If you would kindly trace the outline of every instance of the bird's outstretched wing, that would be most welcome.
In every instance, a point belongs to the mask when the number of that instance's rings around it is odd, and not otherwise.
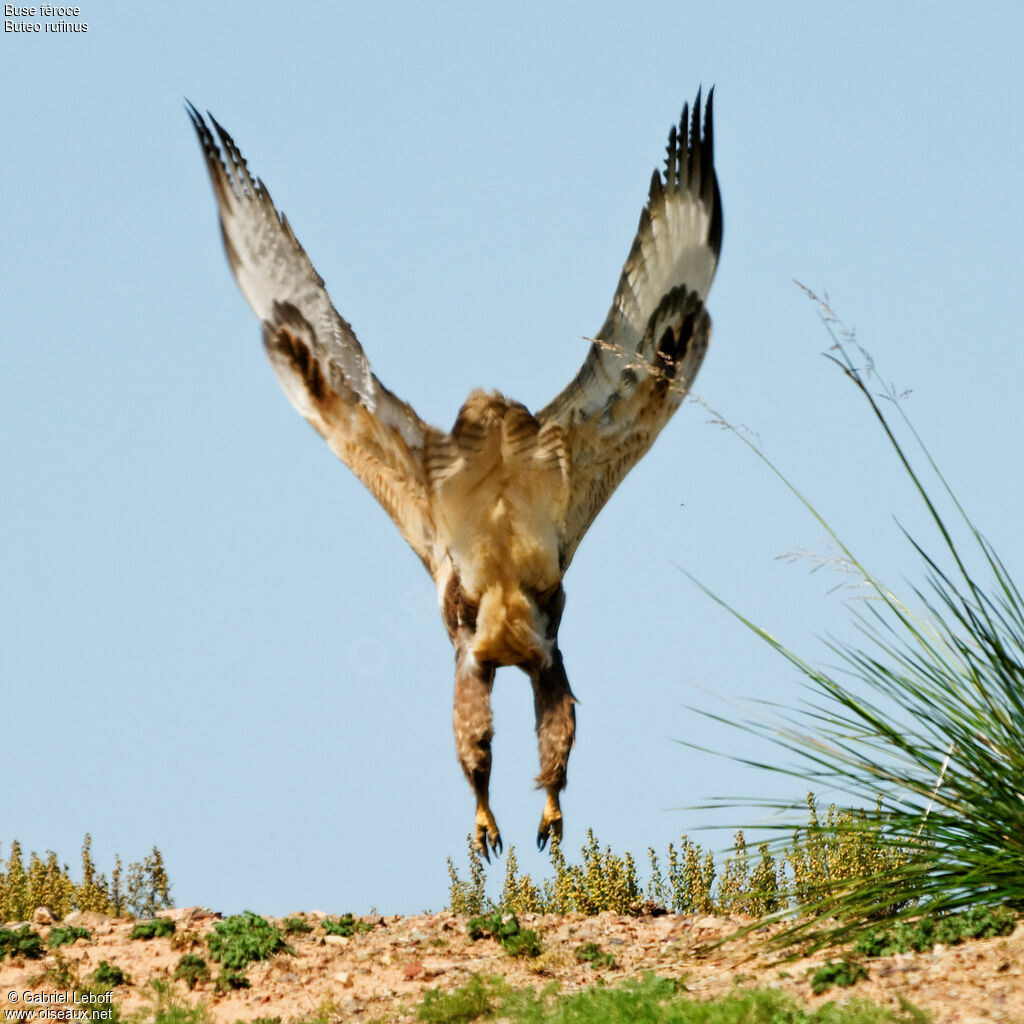
[[[289,400],[380,502],[431,574],[437,566],[436,531],[424,465],[424,447],[432,428],[422,422],[411,407],[387,390],[371,372],[367,358],[350,325],[336,311],[321,279],[261,180],[250,175],[245,161],[229,134],[210,116],[217,139],[201,114],[189,103],[189,112],[201,145],[217,201],[224,244],[229,264],[243,295],[263,324],[263,342],[275,373]]]
[[[692,111],[684,105],[679,127],[670,130],[664,173],[655,172],[633,245],[624,266],[610,310],[574,380],[537,415],[541,423],[554,423],[563,429],[570,454],[572,493],[562,532],[560,553],[563,569],[567,567],[581,539],[618,484],[645,453],[681,403],[700,366],[710,338],[710,320],[704,305],[718,262],[723,228],[721,201],[713,163],[713,90],[709,91],[702,126],[699,90]]]

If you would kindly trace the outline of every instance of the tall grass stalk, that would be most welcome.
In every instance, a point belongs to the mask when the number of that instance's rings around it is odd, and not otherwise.
[[[852,807],[875,808],[851,815],[844,827],[894,851],[889,869],[803,894],[804,917],[784,932],[784,941],[809,940],[818,946],[849,939],[875,921],[919,913],[942,913],[978,903],[1024,907],[1024,601],[1008,570],[957,499],[892,389],[878,382],[871,360],[827,303],[808,291],[817,303],[834,345],[826,354],[860,393],[911,483],[937,533],[936,555],[903,530],[923,564],[925,583],[901,598],[862,563],[814,506],[752,441],[730,426],[809,511],[839,549],[844,567],[857,572],[870,598],[853,608],[858,641],[825,640],[826,649],[839,659],[838,670],[816,667],[697,581],[693,581],[802,674],[812,697],[798,710],[771,704],[773,720],[749,718],[739,726],[773,741],[798,758],[795,767],[746,761],[768,770],[787,773],[848,794]],[[763,800],[760,805],[780,811],[781,805]]]

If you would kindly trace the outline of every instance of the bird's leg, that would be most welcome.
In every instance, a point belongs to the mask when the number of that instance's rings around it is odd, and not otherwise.
[[[469,632],[461,628],[456,635],[456,664],[453,720],[457,757],[476,798],[474,845],[486,860],[490,861],[489,848],[499,855],[503,849],[498,827],[489,806],[488,791],[492,759],[491,742],[493,735],[493,719],[490,704],[495,669],[493,665],[481,665],[473,656],[469,648]]]
[[[538,849],[544,849],[551,834],[561,840],[562,830],[562,816],[559,799],[560,792],[566,785],[567,764],[575,735],[575,699],[569,686],[560,651],[554,646],[550,664],[531,673],[534,693],[540,772],[537,778],[537,785],[546,789],[547,797],[538,829],[537,838]]]

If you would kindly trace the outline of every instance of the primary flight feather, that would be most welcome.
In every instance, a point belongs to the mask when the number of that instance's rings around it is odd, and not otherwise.
[[[216,196],[224,245],[235,280],[262,324],[264,347],[288,399],[379,501],[435,580],[445,625],[455,651],[454,727],[458,759],[476,797],[475,844],[484,856],[501,849],[501,837],[488,801],[493,730],[490,697],[496,667],[515,664],[528,674],[533,685],[540,766],[537,782],[548,793],[537,834],[539,847],[563,831],[560,799],[575,733],[575,704],[556,639],[564,601],[562,579],[583,536],[619,483],[650,447],[692,386],[710,339],[710,320],[704,304],[718,263],[724,221],[713,161],[713,89],[702,111],[701,94],[670,131],[664,172],[656,172],[608,314],[573,381],[537,414],[496,392],[472,391],[448,433],[425,423],[376,378],[351,326],[338,314],[321,279],[261,180],[253,177],[232,138],[217,122],[188,105]]]

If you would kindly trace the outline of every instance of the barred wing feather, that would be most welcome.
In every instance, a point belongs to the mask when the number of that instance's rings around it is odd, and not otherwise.
[[[383,506],[431,574],[438,564],[437,539],[424,460],[424,448],[438,431],[422,422],[411,407],[386,389],[371,371],[366,355],[349,324],[336,312],[323,282],[260,179],[252,177],[241,154],[228,133],[210,116],[213,131],[199,112],[189,104],[189,112],[200,142],[218,205],[223,239],[230,267],[242,293],[262,323],[265,348],[277,378],[293,406],[305,417]]]
[[[642,457],[683,400],[701,364],[710,336],[710,320],[704,305],[717,265],[723,230],[721,201],[713,161],[713,89],[708,95],[702,128],[700,91],[691,110],[685,105],[679,127],[670,131],[664,173],[654,172],[648,199],[606,319],[577,374],[567,387],[537,414],[540,421],[562,427],[570,455],[572,492],[562,531],[560,553],[563,571],[567,567],[582,537],[623,478]]]

